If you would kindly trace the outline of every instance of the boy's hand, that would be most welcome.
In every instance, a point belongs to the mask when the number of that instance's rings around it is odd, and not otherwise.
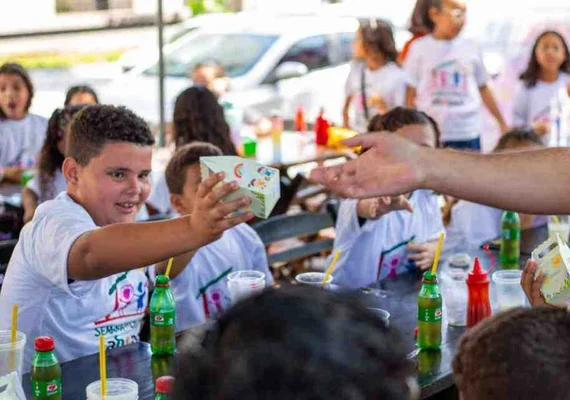
[[[393,211],[404,210],[408,210],[409,212],[413,212],[413,208],[405,196],[401,195],[400,196],[390,197],[386,196],[377,198],[359,200],[357,204],[357,213],[359,217],[369,219],[377,219],[384,215]]]
[[[526,296],[529,302],[533,307],[540,306],[547,304],[542,294],[540,289],[544,279],[544,275],[540,271],[537,275],[537,266],[536,262],[532,260],[528,260],[522,274],[521,279],[521,285]]]
[[[218,239],[224,231],[242,223],[246,222],[254,217],[254,213],[248,212],[235,216],[230,215],[236,211],[242,209],[250,204],[250,198],[243,197],[227,203],[222,203],[222,199],[238,189],[237,182],[223,183],[224,173],[218,173],[210,176],[200,184],[197,193],[197,200],[190,215],[190,220],[191,228],[200,239],[203,240],[203,244],[208,244]],[[219,188],[215,186],[222,183]]]
[[[409,243],[407,246],[407,251],[414,254],[409,255],[409,259],[414,261],[417,268],[423,271],[428,269],[432,267],[433,262],[435,254],[437,247],[437,241],[433,242],[428,242],[419,244],[417,243]]]

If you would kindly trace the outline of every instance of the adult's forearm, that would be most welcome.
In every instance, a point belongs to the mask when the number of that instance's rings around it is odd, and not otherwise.
[[[570,214],[570,149],[559,148],[528,152],[486,155],[468,154],[451,151],[432,150],[423,152],[421,163],[424,170],[424,181],[421,186],[456,197],[501,208],[533,214]]]

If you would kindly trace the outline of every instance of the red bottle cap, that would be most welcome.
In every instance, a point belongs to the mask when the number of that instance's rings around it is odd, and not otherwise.
[[[481,266],[479,258],[475,256],[473,269],[468,273],[467,283],[479,284],[484,283],[489,283],[489,277],[487,271],[483,270]]]
[[[173,386],[175,378],[171,376],[161,376],[163,377],[159,377],[156,381],[156,393],[165,394],[171,394],[173,390]]]
[[[35,342],[35,347],[34,345],[36,351],[43,352],[53,351],[55,347],[54,339],[52,337],[48,336],[38,336],[40,337],[36,337]]]

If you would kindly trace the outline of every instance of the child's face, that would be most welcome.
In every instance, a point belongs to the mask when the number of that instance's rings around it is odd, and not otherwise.
[[[190,214],[193,208],[199,186],[201,182],[201,173],[199,164],[195,164],[185,168],[185,182],[181,196],[176,194],[171,195],[171,202],[176,211],[182,215]]]
[[[431,125],[427,124],[415,124],[413,125],[408,125],[398,129],[395,133],[423,147],[435,148],[437,143],[436,134],[434,130]]]
[[[151,170],[152,146],[137,146],[130,143],[120,142],[105,144],[99,155],[91,159],[85,167],[80,165],[70,158],[66,159],[64,166],[64,171],[68,184],[68,191],[89,213],[98,226],[103,226],[115,223],[129,223],[134,222],[137,214],[149,195],[150,189],[150,182],[149,175]]]
[[[97,103],[95,98],[91,93],[85,92],[79,92],[75,94],[74,94],[70,100],[69,103],[70,106],[81,105],[94,105]]]
[[[466,17],[466,0],[443,0],[442,5],[440,9],[432,7],[429,12],[430,17],[435,24],[434,32],[447,39],[452,39],[459,35],[465,23]]]
[[[27,113],[26,108],[30,95],[29,91],[22,77],[17,74],[0,74],[0,107],[8,119],[17,120],[23,119]]]
[[[563,43],[558,36],[551,34],[547,34],[539,40],[535,53],[538,63],[542,69],[550,71],[558,71],[565,60],[565,51]]]

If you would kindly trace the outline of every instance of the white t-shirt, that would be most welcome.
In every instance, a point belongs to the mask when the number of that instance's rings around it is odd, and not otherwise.
[[[138,269],[96,280],[67,282],[67,258],[73,243],[83,234],[98,228],[86,210],[70,198],[65,192],[58,197],[39,206],[32,221],[25,226],[10,261],[0,296],[0,329],[10,329],[12,305],[19,304],[19,330],[27,335],[24,364],[24,371],[29,371],[34,351],[34,338],[40,335],[50,335],[55,339],[57,360],[64,362],[99,352],[99,336],[105,335],[107,348],[110,349],[139,341],[139,334],[148,299],[148,279],[144,269]]]
[[[411,242],[422,243],[436,239],[444,229],[436,195],[432,191],[424,190],[418,190],[413,193],[409,200],[414,210],[413,214],[403,210],[389,213],[376,220],[368,220],[360,227],[356,210],[357,200],[346,200],[341,203],[336,227],[335,252],[340,249],[341,255],[333,273],[333,283],[343,286],[354,288],[364,287],[388,276],[393,276],[406,270],[409,265],[408,260],[407,244]]]
[[[513,126],[526,127],[530,128],[534,123],[541,122],[550,123],[551,100],[556,97],[561,89],[565,91],[567,85],[570,80],[570,75],[565,73],[560,73],[556,82],[550,82],[538,81],[534,87],[528,88],[523,82],[519,82],[517,89],[514,103],[513,118]],[[542,138],[544,144],[548,144],[550,136],[549,133]]]
[[[219,240],[199,249],[187,266],[171,283],[177,306],[177,316],[176,320],[177,332],[216,316],[231,306],[231,300],[227,288],[227,275],[232,272],[242,270],[256,270],[266,274],[266,286],[273,285],[273,279],[268,267],[265,247],[254,230],[246,224],[241,224],[225,232]]]
[[[438,40],[429,35],[416,40],[411,46],[405,62],[405,69],[407,73],[407,84],[417,90],[416,104],[419,109],[427,113],[436,120],[440,127],[443,141],[458,141],[471,140],[480,136],[481,126],[481,98],[479,88],[487,84],[488,78],[478,47],[472,42],[462,37],[458,37],[451,40]]]
[[[169,213],[174,212],[170,200],[170,193],[168,188],[164,171],[152,171],[152,185],[151,192],[147,200],[148,203],[161,213]]]
[[[368,104],[368,110],[370,119],[378,113],[377,107],[373,104],[374,98],[383,98],[386,103],[388,110],[400,106],[404,105],[405,93],[406,74],[396,63],[390,62],[382,67],[374,71],[369,70],[363,62],[353,62],[345,84],[345,92],[347,96],[354,96],[351,103],[354,110],[354,129],[362,133],[367,131],[368,123],[364,111],[364,104]],[[367,99],[365,103],[363,98],[362,87],[362,72],[364,68],[364,86]]]
[[[28,169],[35,165],[37,156],[39,154],[45,138],[47,127],[47,120],[39,115],[29,114],[21,120],[0,120],[0,167],[13,166],[19,166]]]

